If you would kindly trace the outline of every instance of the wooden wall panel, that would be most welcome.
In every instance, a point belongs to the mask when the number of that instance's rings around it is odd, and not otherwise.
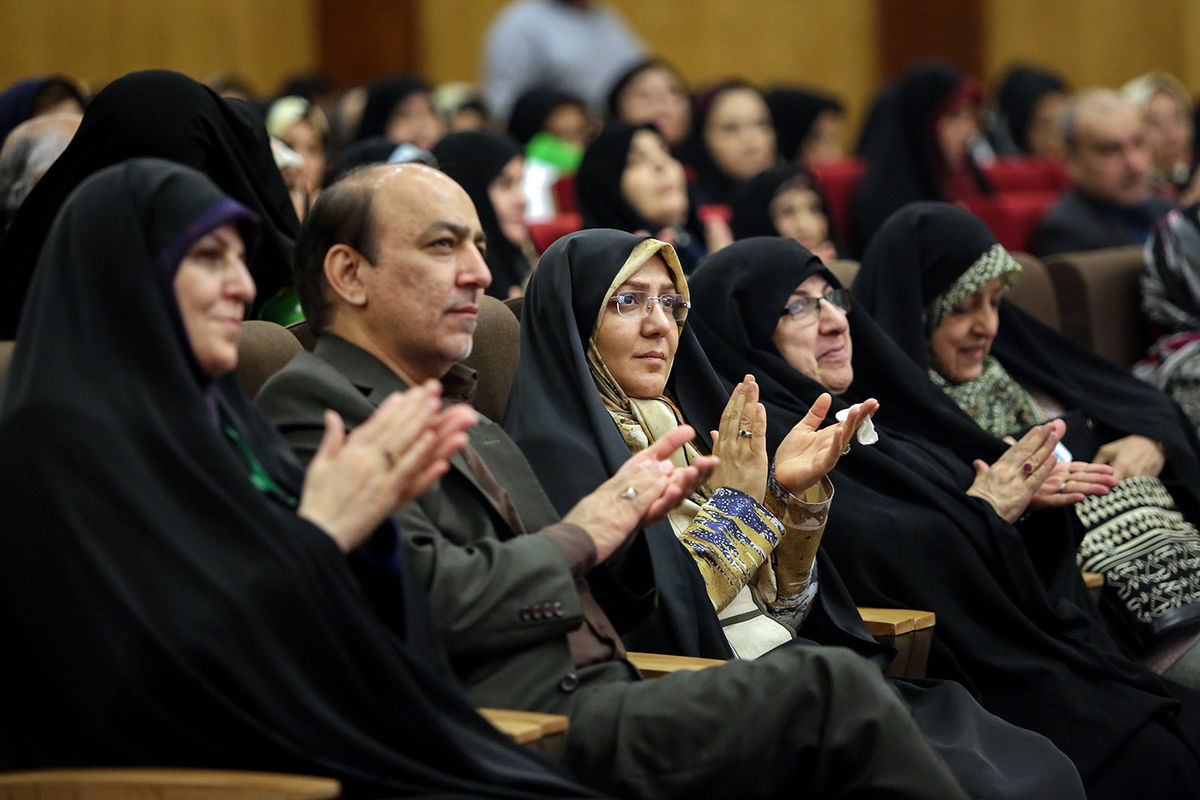
[[[875,31],[875,5],[861,0],[760,0],[746,4],[717,0],[658,0],[608,0],[644,40],[651,51],[676,64],[693,87],[734,74],[764,84],[780,80],[821,86],[845,98],[856,114],[860,99],[869,95],[876,83]],[[506,0],[422,0],[421,20],[426,74],[434,81],[478,80],[484,33],[494,14],[506,4]]]
[[[1014,61],[1029,61],[1053,68],[1078,87],[1098,85],[1114,86],[1156,67],[1174,73],[1193,90],[1200,88],[1200,54],[1194,53],[1196,36],[1200,31],[1200,13],[1194,0],[988,0],[985,15],[985,77],[994,81]]]
[[[242,75],[259,91],[272,91],[286,75],[315,65],[316,35],[313,0],[96,0],[0,0],[0,21],[4,42],[0,50],[0,87],[30,75],[61,71],[95,87],[132,70],[154,67],[175,69],[202,80],[219,71],[230,70]]]

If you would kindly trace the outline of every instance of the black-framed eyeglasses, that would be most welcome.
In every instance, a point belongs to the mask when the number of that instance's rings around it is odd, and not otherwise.
[[[830,291],[821,297],[803,297],[788,303],[781,312],[781,316],[790,314],[797,323],[804,324],[814,322],[819,316],[819,305],[822,300],[826,301],[836,309],[844,313],[851,310],[852,298],[850,289],[843,288]]]
[[[667,294],[659,296],[652,296],[644,291],[630,290],[618,293],[609,298],[609,302],[615,304],[617,312],[622,316],[636,316],[643,318],[649,316],[655,303],[660,305],[665,315],[679,323],[683,323],[688,314],[691,305],[690,301],[685,300],[682,294]]]

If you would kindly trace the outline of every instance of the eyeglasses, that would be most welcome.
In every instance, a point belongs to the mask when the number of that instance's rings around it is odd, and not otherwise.
[[[851,291],[845,288],[831,291],[820,297],[803,297],[788,303],[780,315],[791,315],[795,321],[801,324],[808,324],[814,322],[818,318],[820,301],[825,300],[836,309],[844,313],[851,310]]]
[[[678,323],[682,323],[686,319],[691,303],[685,300],[681,294],[668,294],[660,296],[651,296],[645,291],[624,291],[609,298],[609,303],[614,303],[619,314],[626,317],[635,316],[642,318],[649,316],[655,303],[659,304],[666,315]]]

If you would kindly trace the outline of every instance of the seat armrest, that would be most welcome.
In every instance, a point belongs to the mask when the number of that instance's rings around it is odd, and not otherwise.
[[[653,653],[637,652],[631,652],[627,654],[629,661],[647,678],[655,678],[678,671],[693,671],[718,666],[726,662],[719,659],[679,656]]]
[[[897,655],[885,671],[888,676],[894,677],[917,678],[924,677],[936,619],[934,612],[920,610],[864,607],[859,607],[859,612],[872,636],[879,642],[897,649]]]
[[[565,741],[565,734],[568,728],[568,718],[563,715],[521,710],[489,708],[483,707],[476,710],[495,727],[516,743],[551,752],[561,752]]]
[[[210,769],[154,768],[87,768],[53,769],[0,773],[0,797],[11,800],[216,800],[321,800],[341,796],[341,784],[333,778],[275,773]]]

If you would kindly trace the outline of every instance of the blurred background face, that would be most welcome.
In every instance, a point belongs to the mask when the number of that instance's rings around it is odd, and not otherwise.
[[[428,92],[413,92],[393,109],[389,118],[386,130],[386,137],[397,143],[411,143],[422,149],[429,150],[445,133],[444,125],[434,109],[431,96]]]
[[[501,230],[507,239],[514,244],[520,246],[528,239],[528,228],[525,221],[526,199],[522,186],[524,158],[519,155],[513,157],[489,186],[488,191]]]
[[[621,192],[626,200],[642,218],[652,225],[658,227],[681,224],[686,218],[688,207],[685,172],[681,164],[671,156],[662,138],[650,130],[641,130],[634,134],[621,181]]]
[[[935,136],[943,163],[950,172],[961,171],[966,165],[970,144],[978,134],[978,104],[972,101],[967,101],[955,106],[939,116],[935,124]]]
[[[685,87],[671,70],[661,66],[651,66],[634,77],[624,89],[618,102],[618,114],[622,120],[634,124],[653,123],[671,146],[679,146],[686,140],[691,126],[691,106]]]
[[[1068,163],[1073,183],[1085,193],[1103,201],[1119,205],[1132,206],[1144,201],[1150,193],[1151,156],[1145,129],[1141,116],[1133,106],[1125,103],[1079,108],[1076,120],[1076,150],[1069,155]]]
[[[1164,91],[1158,91],[1147,102],[1144,114],[1147,137],[1153,164],[1157,169],[1170,170],[1178,163],[1188,161],[1192,135],[1186,109],[1182,106],[1174,95]]]
[[[768,107],[758,92],[747,88],[734,88],[722,92],[714,101],[706,122],[704,133],[705,144],[718,168],[727,175],[737,180],[746,180],[770,166],[774,162],[775,148],[775,136]]]
[[[544,130],[565,142],[573,144],[583,149],[590,137],[590,123],[585,111],[581,106],[572,103],[560,106],[553,111],[547,118],[544,126]]]
[[[308,119],[301,119],[280,137],[283,142],[299,154],[304,160],[303,171],[306,188],[310,195],[315,195],[320,189],[326,166],[324,147],[320,137],[313,125]]]
[[[842,140],[845,122],[843,113],[827,108],[818,115],[811,132],[802,144],[799,153],[799,166],[809,166],[839,159],[843,157]]]
[[[1051,92],[1042,96],[1037,102],[1032,117],[1028,123],[1027,140],[1031,156],[1059,158],[1065,155],[1065,148],[1060,129],[1060,120],[1067,107],[1069,95],[1062,92]]]
[[[829,227],[818,196],[813,190],[806,188],[788,188],[784,187],[771,202],[770,211],[772,221],[779,235],[795,240],[813,252],[828,239]]]

